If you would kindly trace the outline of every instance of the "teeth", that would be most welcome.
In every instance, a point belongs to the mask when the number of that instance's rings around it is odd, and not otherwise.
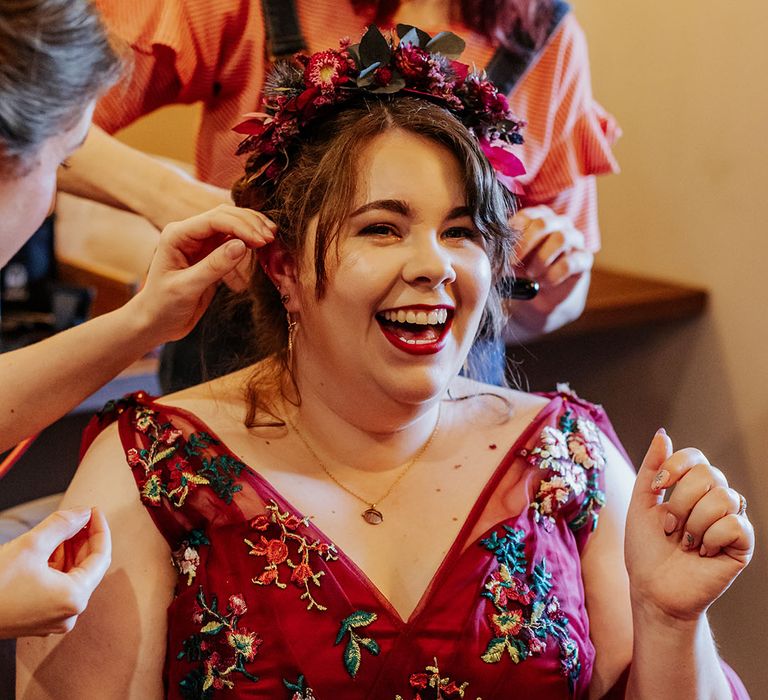
[[[447,309],[441,308],[429,312],[408,310],[386,311],[382,314],[385,320],[392,322],[425,325],[434,325],[446,323],[448,315]]]

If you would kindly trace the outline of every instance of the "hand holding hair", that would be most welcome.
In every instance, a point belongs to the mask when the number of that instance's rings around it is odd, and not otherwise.
[[[238,267],[249,264],[249,253],[273,241],[276,225],[260,212],[231,205],[221,205],[212,210],[167,226],[160,236],[158,247],[150,267],[144,287],[130,303],[144,315],[147,325],[155,331],[158,343],[181,338],[193,328],[210,302],[220,281],[228,282],[238,274]]]

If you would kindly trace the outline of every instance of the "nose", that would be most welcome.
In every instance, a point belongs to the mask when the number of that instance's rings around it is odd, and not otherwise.
[[[409,258],[403,270],[403,277],[408,283],[435,288],[447,285],[456,280],[456,274],[453,257],[450,250],[440,243],[438,234],[427,236],[413,236]]]

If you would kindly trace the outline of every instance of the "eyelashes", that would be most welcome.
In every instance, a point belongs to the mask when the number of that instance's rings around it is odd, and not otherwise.
[[[383,237],[388,236],[399,237],[401,234],[397,227],[389,224],[374,224],[365,227],[360,230],[359,235],[370,236],[379,236]],[[463,239],[476,240],[481,237],[479,232],[473,228],[467,227],[456,226],[445,229],[442,233],[443,238],[456,239]]]

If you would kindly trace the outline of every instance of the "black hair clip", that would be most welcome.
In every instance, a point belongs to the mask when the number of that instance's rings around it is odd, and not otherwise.
[[[501,296],[506,299],[527,300],[533,299],[538,293],[540,286],[538,282],[526,278],[504,277],[499,282],[497,287]]]

